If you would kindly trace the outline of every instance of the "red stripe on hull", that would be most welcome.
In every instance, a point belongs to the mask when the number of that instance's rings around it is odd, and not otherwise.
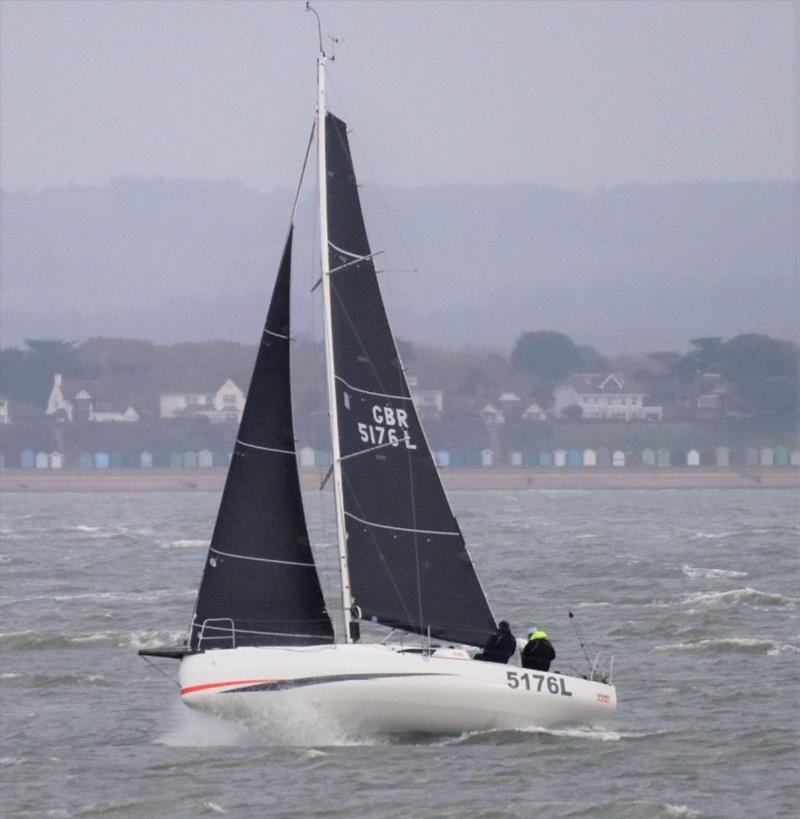
[[[262,678],[256,679],[234,680],[229,681],[210,683],[188,686],[180,689],[180,694],[184,695],[206,690],[230,686],[234,686],[252,684],[258,684],[278,682],[276,679]]]

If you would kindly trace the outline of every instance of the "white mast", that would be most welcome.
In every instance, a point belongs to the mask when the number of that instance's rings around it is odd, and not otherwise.
[[[317,119],[318,174],[321,271],[324,311],[324,333],[332,455],[332,470],[336,513],[337,537],[341,581],[344,631],[344,642],[353,642],[350,631],[352,598],[348,562],[342,488],[342,479],[338,428],[333,349],[327,205],[326,130],[326,110],[325,65],[328,61],[322,49],[317,59],[318,97]]]

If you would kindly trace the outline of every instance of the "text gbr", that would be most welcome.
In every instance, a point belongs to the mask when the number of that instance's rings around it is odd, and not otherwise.
[[[377,446],[388,444],[395,447],[402,443],[407,449],[412,450],[417,449],[416,445],[411,443],[408,427],[407,411],[389,406],[373,405],[371,409],[371,413],[374,423],[358,423],[357,427],[361,441]]]

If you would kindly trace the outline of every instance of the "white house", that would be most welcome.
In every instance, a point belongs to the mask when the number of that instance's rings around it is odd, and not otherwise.
[[[545,412],[538,403],[534,402],[528,406],[526,410],[522,414],[522,419],[529,421],[543,421],[547,420],[547,416]]]
[[[4,398],[0,398],[0,424],[6,424],[10,423],[11,418],[10,413],[10,404],[9,399]]]
[[[166,393],[160,395],[160,418],[208,417],[214,423],[229,421],[240,421],[245,402],[245,394],[231,379],[227,379],[215,392],[202,392]]]
[[[584,373],[571,376],[566,382],[555,387],[553,394],[554,399],[553,412],[558,417],[563,417],[566,409],[573,406],[580,407],[582,419],[640,420],[662,420],[663,407],[644,406],[645,393],[637,388],[635,384],[626,381],[622,374],[614,373],[608,375]]]
[[[76,381],[64,380],[60,373],[56,373],[46,409],[46,415],[72,422],[76,421],[136,423],[140,418],[139,413],[130,405],[123,409],[95,395],[100,386]]]
[[[412,375],[407,375],[407,381],[412,401],[421,420],[440,420],[443,412],[444,404],[444,391],[428,389],[423,390],[419,388],[417,377]]]
[[[494,427],[502,425],[505,423],[505,415],[502,410],[498,409],[495,405],[490,403],[485,406],[481,411],[481,416],[486,424],[487,426]]]

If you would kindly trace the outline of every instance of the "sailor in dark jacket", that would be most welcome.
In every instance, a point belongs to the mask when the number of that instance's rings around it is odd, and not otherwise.
[[[552,660],[556,658],[556,653],[552,645],[547,638],[547,634],[544,630],[530,629],[528,642],[522,651],[521,656],[522,665],[524,668],[542,671],[548,671]]]
[[[498,632],[490,637],[482,653],[476,654],[474,659],[490,662],[503,663],[507,663],[509,658],[515,653],[517,647],[516,640],[510,629],[509,623],[503,619],[498,625]]]

